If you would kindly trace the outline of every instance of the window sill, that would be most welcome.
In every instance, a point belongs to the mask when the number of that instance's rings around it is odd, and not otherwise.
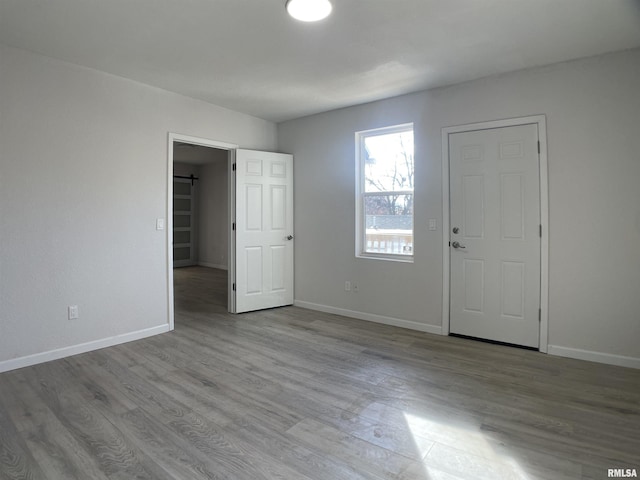
[[[367,259],[388,261],[400,263],[414,263],[414,256],[394,255],[390,255],[367,253],[358,253],[355,258],[363,259]]]

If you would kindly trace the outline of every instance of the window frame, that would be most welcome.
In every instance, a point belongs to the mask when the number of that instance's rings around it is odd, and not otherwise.
[[[414,163],[414,177],[415,175],[415,137],[414,122],[407,123],[355,132],[356,182],[356,228],[355,235],[356,239],[355,254],[357,258],[374,259],[400,262],[405,263],[413,263],[415,254],[415,183],[413,190],[407,190],[372,192],[367,192],[365,185],[365,141],[367,137],[411,131],[414,136],[414,149],[413,153]],[[395,195],[413,195],[414,204],[412,216],[412,230],[413,246],[411,254],[366,252],[366,218],[365,197],[370,196],[379,196],[388,193]]]

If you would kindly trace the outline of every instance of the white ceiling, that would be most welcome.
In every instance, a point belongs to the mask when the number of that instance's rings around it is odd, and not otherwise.
[[[0,43],[32,51],[135,80],[276,122],[342,107],[500,73],[640,46],[640,0],[332,0],[334,8],[331,17],[317,24],[306,24],[287,17],[283,0],[0,0]]]

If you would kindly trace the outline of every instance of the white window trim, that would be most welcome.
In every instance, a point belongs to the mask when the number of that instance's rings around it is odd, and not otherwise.
[[[364,139],[369,136],[376,134],[377,135],[398,133],[410,130],[414,133],[414,144],[415,142],[414,123],[403,124],[360,131],[355,133],[356,182],[356,202],[355,256],[358,258],[384,260],[405,263],[413,263],[415,251],[410,255],[366,252],[366,216],[364,210],[364,205],[363,198],[368,195],[379,195],[385,192],[366,192],[365,186],[364,165]],[[413,191],[395,191],[394,194],[403,195],[409,194],[414,196],[414,221],[415,219],[415,187]],[[415,224],[412,231],[415,245]],[[414,172],[415,170],[415,146],[414,148]]]

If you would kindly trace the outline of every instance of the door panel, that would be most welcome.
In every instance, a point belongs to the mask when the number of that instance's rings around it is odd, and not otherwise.
[[[450,300],[450,332],[454,333],[532,347],[539,347],[540,271],[540,239],[539,234],[540,216],[538,136],[537,125],[532,124],[449,134],[450,167],[451,271]]]
[[[522,174],[502,174],[500,177],[501,210],[500,214],[501,230],[501,236],[502,240],[523,240],[525,227],[524,222],[525,217],[524,190],[524,179]]]
[[[484,261],[476,259],[464,259],[463,262],[464,300],[464,311],[471,312],[483,313],[484,309]]]
[[[484,238],[485,217],[484,212],[484,175],[464,175],[463,180],[462,192],[463,198],[462,227],[467,238]]]
[[[293,304],[293,159],[291,155],[237,149],[236,156],[236,313]]]

